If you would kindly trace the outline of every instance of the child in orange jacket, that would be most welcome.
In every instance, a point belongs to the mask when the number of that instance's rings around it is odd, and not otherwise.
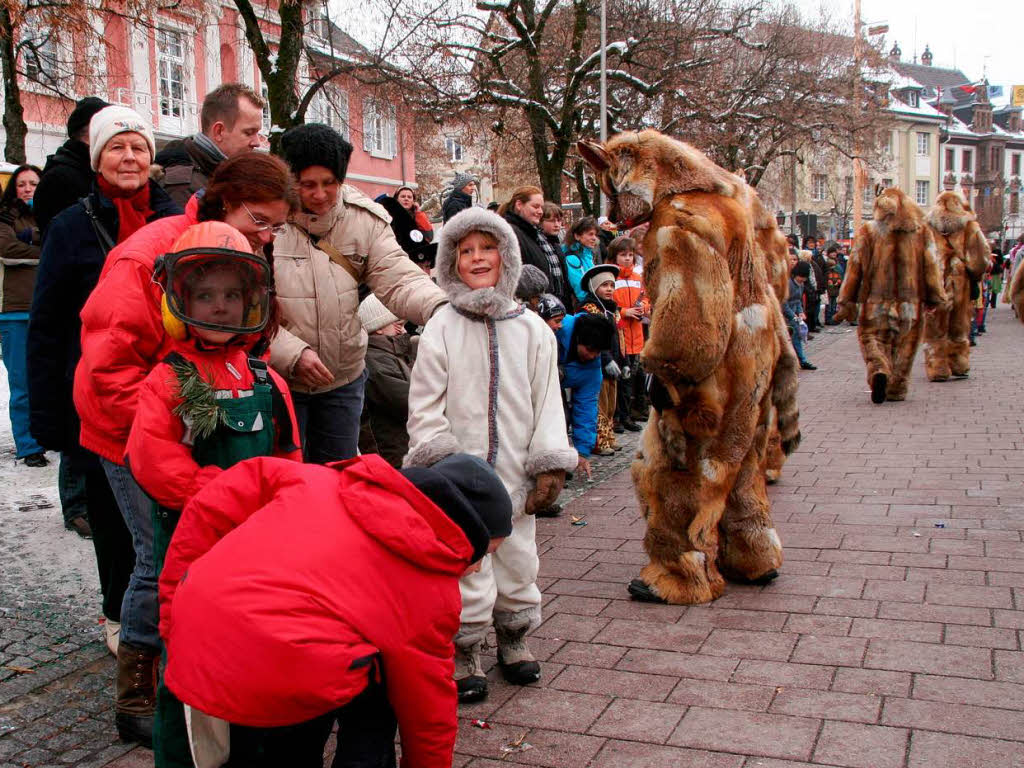
[[[618,326],[621,340],[622,376],[618,382],[615,421],[618,428],[635,432],[641,429],[636,420],[646,420],[642,404],[645,400],[645,377],[640,368],[639,362],[645,340],[645,323],[650,317],[650,304],[644,285],[642,268],[636,264],[637,244],[634,238],[624,236],[613,239],[608,248],[608,259],[620,268],[613,295],[619,310]]]

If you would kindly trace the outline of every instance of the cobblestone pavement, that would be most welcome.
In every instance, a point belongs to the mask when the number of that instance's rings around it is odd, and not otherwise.
[[[1015,399],[1024,370],[1024,331],[1001,305],[974,355],[971,379],[943,384],[926,383],[919,361],[907,402],[871,406],[853,328],[831,328],[809,344],[808,354],[821,370],[800,375],[803,444],[770,494],[787,558],[779,579],[765,589],[729,585],[725,596],[709,607],[653,606],[629,601],[624,587],[645,561],[641,545],[643,532],[627,471],[633,440],[617,456],[595,462],[594,482],[573,480],[562,499],[573,499],[562,518],[537,521],[546,622],[533,634],[532,647],[542,661],[543,681],[527,688],[508,687],[493,668],[489,700],[462,708],[456,767],[495,768],[500,765],[593,768],[805,768],[811,764],[855,768],[1007,768],[1024,766],[1024,484],[1023,417]],[[0,541],[0,766],[80,765],[149,768],[152,754],[118,744],[110,724],[112,664],[98,641],[96,589],[89,544],[63,531],[57,508],[20,510],[34,494],[56,503],[52,476],[18,467],[16,475],[0,473],[5,490]],[[588,524],[573,526],[570,514]]]

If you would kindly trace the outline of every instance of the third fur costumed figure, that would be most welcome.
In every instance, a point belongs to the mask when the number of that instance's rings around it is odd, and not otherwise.
[[[837,321],[855,318],[856,306],[860,304],[858,332],[862,355],[866,363],[872,402],[877,404],[889,400],[905,400],[909,375],[921,338],[924,308],[931,309],[941,306],[946,299],[934,242],[922,211],[905,193],[895,188],[887,188],[875,199],[873,220],[863,224],[857,234],[838,301]]]

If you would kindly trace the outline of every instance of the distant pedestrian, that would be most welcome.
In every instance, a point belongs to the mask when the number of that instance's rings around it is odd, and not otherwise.
[[[452,190],[442,205],[443,222],[446,223],[459,212],[473,206],[473,196],[477,190],[478,179],[471,174],[459,172],[454,175],[452,183]]]

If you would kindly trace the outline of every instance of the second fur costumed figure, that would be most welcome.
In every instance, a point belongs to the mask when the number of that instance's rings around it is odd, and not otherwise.
[[[522,266],[517,240],[509,224],[495,214],[479,209],[468,209],[454,216],[441,231],[435,279],[451,300],[432,317],[423,331],[410,385],[408,430],[410,448],[404,466],[429,466],[453,453],[464,452],[479,456],[494,467],[511,496],[514,512],[512,533],[494,554],[484,559],[481,571],[461,579],[462,615],[456,642],[455,677],[461,701],[479,700],[488,692],[481,660],[481,650],[492,621],[497,635],[499,665],[508,681],[524,685],[540,678],[540,667],[527,646],[525,633],[540,623],[541,594],[536,582],[539,566],[533,513],[554,503],[564,482],[565,472],[576,468],[579,455],[569,446],[558,378],[556,339],[542,319],[513,299]]]

